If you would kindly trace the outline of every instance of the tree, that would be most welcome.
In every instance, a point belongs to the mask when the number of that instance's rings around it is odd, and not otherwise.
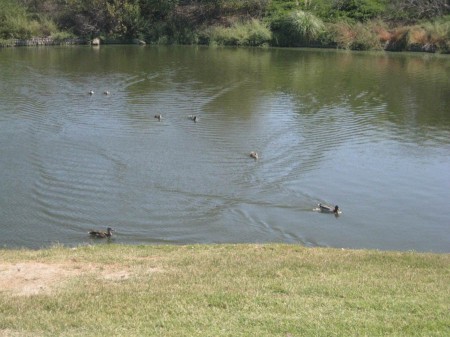
[[[450,14],[450,4],[449,0],[392,0],[389,5],[386,15],[389,19],[394,19],[414,20],[423,19],[442,16]]]
[[[141,33],[145,24],[141,17],[141,12],[138,0],[111,0],[106,3],[106,28],[109,34],[121,36],[129,38],[136,37]]]
[[[179,4],[180,0],[139,0],[140,9],[142,14],[144,18],[150,18],[156,20],[162,20],[166,18],[175,8]]]
[[[358,21],[364,21],[381,15],[386,9],[387,0],[318,0],[312,5],[312,9],[322,18],[330,19],[347,18],[354,19]]]

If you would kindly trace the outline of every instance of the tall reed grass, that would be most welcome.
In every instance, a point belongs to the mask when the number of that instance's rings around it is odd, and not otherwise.
[[[269,43],[272,37],[272,33],[266,24],[256,19],[252,19],[245,22],[235,22],[231,27],[215,26],[207,29],[202,32],[203,40],[212,45],[250,46],[262,46]]]
[[[415,25],[395,27],[391,31],[390,39],[386,48],[387,50],[398,51],[406,50],[411,51],[439,52],[444,53],[450,53],[450,20],[448,16],[439,20],[422,22]]]
[[[446,16],[448,17],[432,22],[428,21],[422,25],[423,29],[427,32],[428,39],[427,43],[434,44],[439,51],[446,53],[450,53],[450,16]]]
[[[359,22],[355,23],[350,23],[346,21],[330,24],[327,26],[331,32],[332,38],[336,43],[339,48],[354,50],[380,50],[383,48],[382,43],[383,39],[389,38],[387,32],[384,27],[381,26],[379,22],[372,22],[364,24]],[[379,38],[381,34],[382,38]]]
[[[294,12],[290,16],[291,28],[300,41],[308,43],[317,38],[324,30],[325,26],[321,19],[309,12],[299,10]]]
[[[325,32],[325,25],[323,21],[310,12],[299,10],[294,11],[275,19],[271,23],[271,28],[274,33],[274,38],[275,44],[282,46],[307,46],[315,43]]]

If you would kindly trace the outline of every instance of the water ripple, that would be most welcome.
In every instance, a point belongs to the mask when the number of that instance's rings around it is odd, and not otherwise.
[[[134,57],[132,62],[116,63],[102,58],[123,49],[103,48],[101,53],[88,49],[50,49],[65,60],[63,65],[34,55],[28,62],[0,60],[2,67],[0,122],[2,147],[0,208],[4,222],[0,235],[9,239],[14,230],[32,239],[17,240],[12,244],[41,246],[53,240],[76,244],[88,240],[85,232],[93,227],[113,226],[117,231],[117,242],[133,243],[240,242],[291,242],[314,246],[411,247],[401,237],[406,231],[410,241],[420,241],[423,247],[444,247],[449,237],[441,234],[447,217],[436,210],[444,208],[449,196],[446,190],[450,132],[445,89],[448,82],[439,72],[429,77],[417,75],[418,82],[396,57],[374,62],[374,56],[306,51],[215,51],[199,61],[190,48],[182,48],[183,58],[173,59],[173,49],[125,49]],[[342,216],[337,218],[311,211],[318,202],[337,203],[343,208]],[[418,214],[417,205],[424,199],[430,199],[430,211]],[[384,66],[392,60],[395,77]],[[258,151],[259,160],[249,157],[250,151]],[[335,58],[341,62],[336,68],[328,66]],[[198,122],[191,121],[189,115],[198,115]],[[393,234],[389,242],[385,240],[387,232]],[[162,114],[162,120],[154,119],[155,114]]]

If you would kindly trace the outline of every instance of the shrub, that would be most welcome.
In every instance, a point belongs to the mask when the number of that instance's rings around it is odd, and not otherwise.
[[[317,37],[324,29],[324,25],[322,21],[311,13],[302,11],[295,11],[291,16],[291,23],[294,35],[297,35],[301,41],[309,42]]]
[[[409,27],[399,27],[399,28],[392,30],[390,39],[387,44],[385,48],[386,50],[391,51],[401,51],[406,49],[408,44]]]
[[[375,19],[377,20],[372,20],[367,23],[370,27],[370,28],[377,36],[380,43],[383,44],[387,43],[391,38],[391,34],[388,27],[386,23],[379,19]]]
[[[57,31],[59,32],[52,33],[51,36],[54,40],[59,41],[68,40],[66,39],[71,39],[75,38],[75,35],[69,32],[63,32]]]
[[[429,34],[427,32],[423,27],[419,26],[414,26],[409,29],[408,36],[408,44],[413,45],[423,45],[427,43],[428,43],[429,38]]]
[[[260,46],[267,43],[271,40],[272,36],[271,32],[267,25],[262,23],[258,20],[254,19],[248,22],[245,26],[246,27],[247,35],[246,41],[247,41],[249,46]]]
[[[378,35],[371,25],[369,25],[358,22],[354,27],[356,34],[356,38],[354,42],[351,46],[351,49],[356,50],[379,50],[383,49]]]
[[[209,41],[210,44],[227,45],[250,46],[261,46],[269,42],[272,37],[271,33],[267,25],[256,19],[255,19],[242,23],[234,23],[231,27],[217,26],[203,32],[203,39]]]
[[[2,0],[0,3],[0,38],[4,39],[19,38],[24,38],[28,37],[28,22],[27,15],[25,7],[18,4],[12,0]]]
[[[450,53],[450,23],[449,16],[440,20],[437,20],[433,22],[428,22],[424,23],[421,27],[427,33],[428,37],[428,43],[432,45],[436,46],[437,50],[444,53]]]
[[[365,25],[359,22],[355,24],[351,24],[347,22],[343,21],[338,23],[332,24],[330,26],[330,30],[334,33],[334,38],[339,48],[354,50],[377,50],[382,49],[382,47],[379,36],[376,30],[372,25]]]
[[[294,46],[309,45],[321,35],[325,29],[325,26],[321,19],[309,12],[299,10],[293,12],[288,15],[275,20],[271,23],[271,27],[275,34],[276,44],[283,46]]]
[[[106,3],[107,22],[108,22],[107,26],[111,35],[121,37],[131,38],[140,36],[145,29],[146,22],[142,18],[139,5],[132,1],[120,2],[116,0],[111,3]]]
[[[328,20],[335,21],[345,18],[353,19],[359,21],[364,21],[378,17],[384,12],[386,8],[387,0],[332,0],[334,1],[326,0],[316,0],[312,6],[312,10],[320,17]]]
[[[0,38],[0,47],[11,47],[15,45],[14,40],[12,39],[4,39]]]

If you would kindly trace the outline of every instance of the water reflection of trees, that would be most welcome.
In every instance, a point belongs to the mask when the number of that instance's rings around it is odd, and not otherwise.
[[[398,115],[406,115],[409,120],[412,108],[418,122],[433,125],[449,124],[450,120],[450,115],[443,113],[450,102],[448,72],[446,61],[441,59],[428,60],[416,57],[395,57],[383,55],[360,55],[353,53],[307,53],[297,61],[293,61],[290,69],[291,76],[283,76],[280,80],[285,83],[285,88],[291,92],[296,93],[302,98],[307,94],[314,110],[314,102],[319,105],[332,105],[345,103],[350,105],[354,111],[359,111],[363,108],[376,108],[383,101],[387,107],[387,111],[378,118],[386,118],[393,122],[399,120]]]
[[[287,94],[302,107],[301,114],[312,114],[325,107],[346,106],[355,114],[366,116],[374,123],[393,124],[400,130],[407,128],[425,132],[429,129],[450,131],[450,115],[447,110],[450,105],[450,64],[448,56],[421,54],[398,54],[346,52],[326,50],[216,48],[198,47],[159,47],[113,46],[96,50],[82,47],[27,50],[26,54],[21,50],[14,53],[18,60],[26,61],[32,69],[45,69],[52,67],[64,73],[76,74],[78,79],[88,76],[102,76],[115,72],[127,77],[138,77],[142,80],[124,88],[131,96],[149,92],[180,90],[188,97],[190,92],[205,103],[209,109],[221,109],[231,102],[238,102],[240,118],[248,118],[267,97],[279,93]]]
[[[247,86],[245,90],[236,90],[229,93],[236,100],[242,102],[255,102],[265,98],[260,95],[269,95],[278,92],[287,93],[302,106],[302,113],[312,114],[328,106],[346,106],[356,114],[368,116],[371,123],[394,126],[398,132],[416,132],[425,136],[428,131],[438,130],[450,131],[450,115],[447,110],[450,105],[450,83],[449,78],[450,62],[447,56],[374,53],[357,53],[322,50],[289,50],[273,49],[267,50],[229,49],[219,49],[214,51],[210,63],[199,68],[195,75],[202,83],[210,83],[222,78],[222,83],[250,80],[254,90]],[[251,106],[241,112],[252,112]]]

